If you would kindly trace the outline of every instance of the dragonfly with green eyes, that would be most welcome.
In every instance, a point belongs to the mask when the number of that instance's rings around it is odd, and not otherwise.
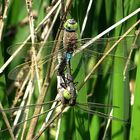
[[[73,61],[76,56],[82,55],[81,60],[83,62],[86,64],[91,63],[95,64],[100,58],[106,54],[106,53],[110,48],[117,40],[121,38],[122,37],[102,38],[89,45],[86,49],[77,52],[80,52],[75,54],[76,50],[80,50],[80,47],[77,47],[83,45],[90,41],[90,38],[87,38],[78,40],[78,36],[76,32],[77,28],[77,22],[73,19],[68,19],[64,24],[64,34],[63,39],[62,41],[58,40],[54,41],[49,41],[45,43],[36,43],[34,44],[37,54],[38,67],[42,66],[42,65],[46,67],[45,69],[47,69],[48,63],[51,62],[55,63],[57,66],[57,58],[59,54],[60,54],[64,55],[60,58],[63,59],[63,60],[59,67],[60,69],[66,66],[66,61],[71,59],[73,57]],[[121,41],[117,47],[121,47],[122,51],[125,54],[122,56],[115,56],[115,49],[107,55],[102,63],[97,69],[94,75],[98,74],[102,74],[107,64],[109,64],[110,65],[107,71],[107,73],[112,73],[113,71],[114,59],[120,60],[123,64],[127,62],[128,58],[128,54],[131,49],[136,49],[140,42],[133,43],[136,36],[132,35],[128,35],[130,36],[127,36]],[[12,70],[9,74],[8,77],[13,80],[22,80],[29,71],[31,63],[32,62],[27,60],[30,59],[26,54],[30,54],[30,49],[32,45],[31,43],[26,43],[22,51],[18,54],[20,60],[21,59],[26,58],[26,62],[23,64],[19,65]],[[8,48],[8,53],[11,54],[15,51],[20,44],[20,43],[17,44]],[[53,47],[53,44],[57,44],[57,42],[60,42],[60,49],[59,49],[54,52],[52,52]],[[135,67],[132,61],[129,61],[128,66],[128,71],[134,68]],[[21,74],[21,78],[20,76],[19,71],[23,68],[24,72]],[[122,70],[118,68],[119,69],[115,72],[118,73],[122,73]]]
[[[51,54],[53,44],[55,44],[59,41],[55,41],[44,43],[36,43],[35,45],[37,53],[40,53],[39,58],[37,63],[40,71],[41,71],[42,69],[43,73],[40,77],[43,78],[46,76],[45,72],[49,69],[49,65],[48,64],[52,62],[57,66],[60,72],[60,76],[61,74],[64,70],[66,65],[66,62],[70,61],[72,57],[74,62],[75,60],[76,62],[75,57],[76,57],[81,55],[82,57],[77,59],[79,59],[79,64],[77,64],[78,66],[88,68],[85,70],[87,74],[92,69],[91,65],[94,65],[101,57],[105,55],[107,51],[120,37],[112,38],[105,38],[99,39],[88,47],[88,48],[75,55],[73,58],[73,53],[77,50],[75,49],[79,49],[78,46],[84,44],[90,40],[91,39],[84,39],[78,40],[77,37],[78,36],[76,32],[77,28],[77,22],[73,19],[68,19],[64,24],[64,34],[63,39],[60,44],[62,44],[61,48],[56,51],[52,53]],[[94,75],[98,74],[102,74],[106,72],[108,73],[112,73],[113,71],[114,63],[114,59],[120,60],[120,66],[116,71],[115,69],[115,73],[123,73],[122,67],[124,67],[124,65],[128,60],[128,54],[129,50],[133,43],[135,36],[128,36],[120,43],[119,47],[122,47],[122,52],[127,55],[125,56],[115,56],[113,51],[109,54],[106,57],[100,66],[99,65],[94,73]],[[18,81],[14,83],[18,83],[18,84],[20,88],[21,86],[18,82],[24,81],[31,69],[30,64],[31,66],[31,61],[25,61],[27,62],[16,67],[10,72],[8,76],[10,79]],[[18,59],[26,57],[26,60],[28,60],[27,53],[28,55],[30,51],[31,43],[27,43],[24,47],[21,53],[19,53],[20,58]],[[127,71],[128,71],[134,68],[135,66],[133,62],[129,61],[128,65],[127,66]],[[8,48],[8,52],[11,54],[19,45],[20,44],[16,44],[16,46],[13,46]],[[57,63],[57,58],[59,54],[62,54],[61,59],[63,60],[58,66]],[[38,54],[37,57],[38,59]]]
[[[111,108],[115,106],[107,106],[100,104],[92,103],[84,104],[76,102],[76,91],[75,86],[73,82],[72,76],[71,74],[70,63],[73,53],[77,47],[78,46],[85,43],[89,41],[89,39],[87,39],[77,40],[77,33],[76,35],[77,24],[73,19],[69,19],[64,25],[65,30],[64,33],[64,38],[62,42],[64,48],[58,50],[57,52],[50,54],[51,47],[53,42],[49,42],[45,44],[46,45],[42,47],[41,55],[41,59],[39,59],[38,63],[39,67],[41,65],[45,65],[45,71],[47,68],[47,63],[51,62],[52,60],[56,60],[56,61],[52,61],[57,64],[57,59],[59,53],[62,53],[61,62],[58,66],[57,68],[58,70],[57,75],[61,77],[61,81],[60,84],[63,89],[58,99],[64,107],[62,107],[62,109],[66,106],[71,105],[69,106],[74,106],[78,107],[82,105],[86,108],[79,107],[82,109],[90,113],[94,113],[100,116],[107,118],[109,118],[109,116],[94,110],[89,109],[88,106],[92,105],[96,108],[107,107]],[[87,68],[87,72],[90,71],[90,67],[88,70],[88,64],[93,65],[105,54],[108,49],[119,37],[118,38],[100,39],[95,42],[89,48],[84,50],[80,52],[82,56],[80,59],[80,66],[83,65]],[[118,56],[114,56],[114,52],[112,52],[112,53],[108,55],[102,64],[97,69],[96,74],[101,74],[104,72],[104,68],[108,65],[107,69],[107,73],[111,73],[113,72],[112,67],[113,62],[114,64],[114,58],[120,59],[122,63],[122,67],[125,62],[126,62],[128,58],[126,57]],[[24,75],[17,77],[19,71],[23,66],[27,72],[29,71],[31,62],[29,61],[30,62],[27,61],[26,63],[16,67],[16,68],[9,73],[9,78],[16,80],[24,80],[26,73],[25,71]],[[127,45],[127,44],[131,45],[134,38],[134,36],[127,36],[125,40],[124,38],[123,44]],[[30,48],[31,44],[27,43],[25,47],[24,46],[25,51],[22,51],[21,56],[27,53],[27,52]],[[127,70],[131,70],[136,66],[130,61]],[[39,46],[41,46],[41,44],[35,44],[37,51],[39,50]],[[115,72],[121,73],[123,71],[122,70],[118,68],[119,69]],[[66,72],[66,77],[64,73],[65,69],[66,70],[70,72]],[[123,45],[122,51],[124,49],[125,52],[125,49]],[[11,48],[9,48],[9,51],[11,51]],[[73,59],[74,61],[75,57],[74,55]],[[20,109],[25,108],[27,107],[21,107],[22,108]],[[117,121],[117,118],[113,118],[116,119]],[[29,108],[28,105],[27,108]],[[39,105],[34,105],[37,106]]]

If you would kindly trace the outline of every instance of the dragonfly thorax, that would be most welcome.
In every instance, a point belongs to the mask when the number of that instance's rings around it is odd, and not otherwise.
[[[69,19],[64,23],[64,27],[65,31],[64,29],[63,44],[64,48],[68,51],[66,52],[73,52],[76,47],[78,36],[76,32],[77,28],[77,26],[78,26],[76,21],[73,19]]]
[[[63,45],[67,52],[73,52],[77,47],[76,48],[77,44],[77,38],[78,40],[77,33],[75,32],[70,32],[64,31],[63,41]]]

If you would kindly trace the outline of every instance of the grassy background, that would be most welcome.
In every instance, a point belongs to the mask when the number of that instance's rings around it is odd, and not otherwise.
[[[123,79],[123,75],[119,74],[104,74],[97,77],[92,76],[82,88],[78,92],[78,102],[85,102],[89,101],[115,105],[119,106],[120,108],[114,110],[114,116],[121,119],[127,120],[130,123],[126,123],[118,121],[112,121],[109,126],[109,130],[105,131],[107,120],[99,117],[95,115],[90,115],[84,112],[79,109],[73,108],[63,114],[60,126],[60,130],[58,139],[81,140],[85,139],[98,140],[102,139],[105,134],[105,140],[140,140],[140,135],[139,133],[140,129],[139,120],[140,114],[139,92],[140,74],[140,63],[139,58],[136,64],[136,68],[126,74],[126,80]],[[92,38],[100,33],[135,10],[140,7],[140,4],[138,0],[98,0],[93,2],[90,9],[85,28],[82,38]],[[10,56],[7,52],[7,47],[14,45],[19,42],[23,42],[27,38],[30,33],[28,19],[28,14],[25,1],[11,0],[9,6],[8,5],[7,17],[4,21],[4,26],[0,46],[0,65],[1,67]],[[24,61],[20,54],[6,67],[6,68],[0,76],[0,97],[1,103],[5,108],[10,107],[16,95],[16,89],[11,90],[14,81],[8,79],[8,74],[15,66],[24,62]],[[80,33],[87,9],[88,8],[89,0],[73,0],[72,4],[67,16],[69,18],[74,18],[78,23],[78,34],[80,39]],[[72,66],[74,81],[78,83],[77,87],[84,79],[87,72],[88,74],[88,67],[90,67],[90,61],[86,66],[86,70],[84,64],[81,64],[81,58],[83,54],[79,55],[72,59]],[[47,0],[48,1],[43,0],[41,1],[33,1],[33,6],[32,10],[35,12],[37,16],[34,22],[36,28],[40,22],[47,14],[46,8],[50,6],[51,1]],[[106,36],[111,37],[123,35],[140,17],[140,14],[138,13],[124,23],[117,27]],[[56,75],[54,75],[49,83],[49,87],[47,91],[47,95],[44,100],[46,101],[54,99],[57,93],[56,88]],[[129,51],[131,46],[129,44],[127,48],[121,48],[124,44],[122,43],[116,50],[115,55],[124,56],[128,56]],[[55,23],[51,33],[48,40],[54,40],[60,23],[60,14]],[[50,131],[45,132],[42,138],[46,137],[49,139],[54,139],[56,132],[56,128],[50,128]],[[9,131],[5,131],[7,132],[0,133],[0,139],[10,139]],[[34,92],[35,93],[32,97],[32,102],[36,103],[38,96],[37,85]],[[41,117],[34,133],[38,131],[44,120],[45,119]],[[132,56],[133,62],[139,55],[139,50],[135,50]],[[133,106],[130,105],[130,96],[134,94],[135,101]],[[120,60],[115,60],[114,65],[114,70],[120,66]],[[3,14],[4,9],[6,5],[2,0],[0,11]],[[6,127],[2,119],[0,119],[0,126],[3,130]],[[36,35],[40,37],[42,32],[41,27]],[[107,109],[103,110],[99,109],[98,111],[101,111],[107,113],[111,111]],[[137,27],[129,34],[134,34],[138,27]],[[130,91],[130,84],[133,85],[133,91]],[[27,20],[26,24],[22,24],[26,18]],[[8,113],[7,114],[10,122],[12,122]],[[43,69],[44,73],[48,67]],[[25,135],[27,135],[28,130],[27,128]],[[52,13],[51,20],[54,16]],[[45,66],[49,65],[47,62]],[[127,51],[127,54],[123,53]],[[88,95],[92,95],[89,97]]]

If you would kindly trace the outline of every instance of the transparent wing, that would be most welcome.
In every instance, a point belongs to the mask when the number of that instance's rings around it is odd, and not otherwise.
[[[121,38],[123,36],[116,36],[118,37],[104,38],[100,38],[98,39],[89,46],[91,46],[96,45],[94,46],[98,45],[98,49],[101,50],[103,49],[101,48],[105,48],[102,46],[106,46],[108,45],[112,46],[115,42]],[[136,37],[136,35],[128,35],[121,40],[119,44],[121,43],[122,44],[126,46],[124,47],[128,47],[127,48],[131,46],[133,43],[133,45],[136,49],[138,46],[139,44],[140,46],[140,39],[139,41],[140,35],[138,35],[136,40],[134,40]],[[78,40],[78,44],[80,41],[80,45],[83,45],[92,39],[93,38],[86,38]]]
[[[1,112],[8,112],[15,111],[28,109],[42,106],[46,106],[53,103],[53,102],[57,102],[57,100],[52,100],[54,101],[45,102],[41,104],[32,104],[24,106],[19,107],[18,105],[18,107],[6,108],[2,110],[1,108],[0,111]]]
[[[108,74],[106,73],[111,73],[115,72],[116,74],[118,73],[119,75],[119,73],[123,74],[125,67],[127,67],[126,71],[129,71],[135,68],[135,65],[133,61],[132,61],[128,59],[130,58],[121,56],[117,56],[110,54],[109,53],[106,57],[105,54],[106,53],[96,53],[95,51],[89,50],[85,50],[85,53],[84,51],[82,56],[85,58],[82,59],[82,63],[86,69],[86,72],[89,73],[95,66],[96,68],[93,74],[96,75],[102,74],[104,73]],[[114,71],[115,62],[118,61],[119,61],[120,67],[115,68],[115,69]],[[99,62],[102,62],[100,63],[99,64],[98,66],[98,61]],[[105,59],[102,59],[103,58]],[[103,61],[100,61],[101,60]]]
[[[32,62],[30,61],[28,61],[24,63],[15,67],[14,69],[10,71],[8,75],[9,79],[21,81],[24,80],[27,75],[31,69],[31,66]],[[51,55],[46,55],[42,58],[39,58],[37,62],[37,65],[40,72],[42,69],[47,69],[49,67],[49,63],[52,62],[56,64],[54,65],[57,65],[57,61],[58,53],[63,53],[64,51],[64,49],[61,49],[55,52],[56,53],[51,53]],[[43,56],[44,50],[42,50],[41,57]],[[46,75],[42,76],[45,77],[45,76]]]
[[[135,43],[135,36],[128,36],[122,40],[112,51],[108,53],[108,52],[112,47],[115,43],[120,37],[110,38],[103,38],[98,40],[92,44],[86,49],[75,55],[81,55],[82,56],[80,66],[83,65],[84,65],[84,69],[85,67],[88,74],[93,68],[94,67],[96,67],[94,72],[94,76],[95,75],[106,73],[113,73],[111,72],[120,73],[124,74],[123,73],[135,68],[135,64],[130,59],[129,54],[133,49],[137,49],[140,44],[139,38]],[[114,67],[116,62],[119,62],[120,66],[121,67],[115,68],[115,72],[114,70]],[[121,49],[121,53],[116,55],[116,49],[119,48]]]
[[[128,71],[132,69],[136,67],[135,66],[133,62],[128,59],[128,55],[133,45],[133,49],[136,48],[133,43],[135,36],[127,36],[121,41],[117,47],[121,47],[122,51],[125,54],[118,56],[116,56],[115,53],[115,49],[107,55],[100,65],[98,67],[96,70],[95,75],[99,74],[103,74],[106,70],[106,73],[112,73],[114,70],[113,71],[114,64],[114,60],[119,60],[120,62],[120,67],[116,70],[115,71],[115,73],[122,73],[124,69],[121,68],[124,67],[125,63]],[[99,39],[92,44],[87,48],[80,52],[81,56],[82,54],[82,64],[87,68],[87,72],[91,70],[91,67],[95,65],[106,53],[112,46],[120,37],[114,37],[112,38],[103,38]],[[58,53],[62,53],[66,50],[62,48],[62,49],[56,51],[55,53],[51,54],[52,49],[54,44],[58,43],[58,42],[59,41],[51,41],[53,42],[48,42],[44,44],[38,43],[35,44],[37,53],[39,52],[39,48],[43,48],[42,49],[38,64],[39,67],[45,64],[46,67],[49,61],[57,64],[57,59]],[[13,80],[18,80],[23,78],[20,77],[25,77],[26,73],[29,71],[31,63],[30,61],[29,61],[24,64],[20,65],[16,67],[9,73],[8,77]],[[22,56],[26,57],[31,47],[31,43],[27,43],[24,48],[21,54],[21,58]],[[77,41],[77,49],[90,40],[90,38],[85,38],[87,39],[81,39]],[[8,50],[9,53],[13,52],[10,50],[14,50],[11,46]],[[136,41],[135,46],[140,44],[140,42]],[[59,43],[62,44],[59,46],[63,46],[63,41],[60,41]],[[24,72],[19,73],[19,72],[22,68]],[[16,48],[17,47],[21,44],[16,44]],[[130,62],[126,64],[126,63],[127,61]],[[75,57],[74,55],[73,59],[73,61]],[[79,54],[79,53],[77,54],[78,56]]]
[[[46,102],[39,104],[32,104],[28,105],[20,106],[9,108],[0,109],[0,112],[12,112],[20,110],[24,110],[38,107],[42,106],[42,107],[50,105],[55,102],[58,102],[58,100],[53,100],[51,101]],[[98,103],[90,102],[83,103],[85,102],[80,103],[82,102],[76,102],[76,106],[86,107],[94,109],[92,108],[96,109],[105,108],[118,108],[119,110],[119,107],[118,106],[114,106],[105,104]]]
[[[82,103],[77,102],[76,105],[86,107],[93,108],[97,109],[95,108],[120,108],[118,106],[114,106],[105,104],[97,103],[92,102]]]
[[[14,132],[14,129],[20,127],[20,125],[22,125],[27,122],[34,118],[44,115],[45,116],[51,111],[56,109],[56,108],[60,106],[60,104],[56,104],[56,106],[50,109],[48,109],[38,115],[31,116],[31,114],[29,118],[24,118],[24,114],[25,116],[27,112],[26,111],[27,109],[31,112],[34,108],[42,106],[43,107],[48,107],[55,102],[57,102],[57,100],[52,101],[46,102],[45,102],[41,104],[32,104],[20,107],[16,107],[3,109],[0,109],[0,112],[4,112],[9,114],[14,113],[15,115],[13,116],[18,116],[18,112],[19,110],[22,111],[21,117],[19,118],[21,118],[16,125],[14,125],[14,121],[12,121],[11,125],[13,122],[13,126],[12,128]],[[5,129],[1,129],[0,127],[0,133],[2,133],[9,130],[7,128]],[[11,118],[13,119],[16,117]]]
[[[103,118],[116,120],[125,122],[125,121],[114,117],[96,110],[97,109],[106,108],[113,109],[111,108],[116,108],[120,109],[119,108],[118,106],[107,105],[98,103],[89,102],[85,103],[79,103],[77,102],[75,106],[75,107],[80,109],[87,113],[92,114],[98,115],[98,116]],[[22,115],[24,115],[24,111],[26,114],[26,111],[24,110],[28,109],[30,110],[36,107],[45,106],[47,106],[55,102],[57,102],[57,100],[52,101],[46,102],[45,102],[41,104],[32,104],[20,107],[7,108],[2,110],[1,108],[0,112],[7,112],[11,113],[17,111],[17,113],[20,109],[22,111]],[[61,105],[59,104],[58,103],[55,107],[48,110],[46,110],[42,113],[38,115],[34,116],[31,117],[27,119],[23,119],[15,125],[14,125],[13,129],[16,129],[14,128],[18,127],[28,121],[29,121],[34,118],[39,116],[46,115],[49,111],[54,110]],[[0,132],[1,133],[5,131],[8,131],[8,129],[1,129]],[[16,112],[15,114],[17,115]]]
[[[42,48],[42,52],[46,54],[43,57],[42,55],[42,59],[47,55],[49,55],[51,50],[54,48],[52,47],[59,43],[60,46],[63,47],[63,40],[61,41],[56,40],[54,41],[49,41],[45,43],[35,43],[34,45],[37,52]],[[97,39],[94,43],[89,46],[97,46],[98,44],[98,50],[96,47],[96,50],[97,52],[103,50],[104,46],[110,45],[110,46],[114,44],[121,36],[117,36],[119,37],[103,38]],[[32,44],[31,42],[27,42],[24,46],[22,50],[21,51],[20,53],[19,51],[19,56],[24,58],[28,56],[26,55],[30,53],[30,51]],[[135,37],[134,35],[128,35],[130,36],[126,36],[121,43],[123,43],[127,48],[131,46]],[[7,52],[11,55],[15,52],[20,45],[23,45],[23,43],[17,43],[13,45],[9,47],[8,46]],[[83,38],[85,39],[81,39],[77,40],[77,46],[81,46],[91,40],[91,38]],[[138,38],[137,41],[135,44],[135,45],[140,44],[140,42]]]
[[[114,120],[119,121],[126,123],[129,123],[127,121],[113,116],[99,111],[97,110],[95,109],[97,108],[91,109],[91,108],[87,106],[77,105],[76,107],[81,110],[87,113],[92,115],[93,114],[98,116],[102,118]],[[112,106],[112,107],[110,106],[111,108],[115,108]],[[106,108],[106,105],[105,106]],[[101,107],[100,106],[100,108],[101,108]]]
[[[26,58],[26,57],[31,55],[31,50],[30,52],[32,44],[31,42],[28,42],[24,45],[23,44],[21,41],[21,43],[17,43],[8,47],[7,52],[11,55],[17,50],[19,46],[23,45],[25,47],[23,47],[19,53],[17,54],[22,58]],[[59,41],[57,40],[55,41],[49,41],[45,43],[39,42],[40,43],[35,43],[34,46],[36,50],[36,52],[39,52],[40,49],[42,49],[42,52],[41,53],[45,55],[41,57],[43,58],[42,59],[47,55],[49,55],[50,54],[52,49],[53,49],[53,46],[57,44],[58,42],[61,47],[63,45],[63,41]]]

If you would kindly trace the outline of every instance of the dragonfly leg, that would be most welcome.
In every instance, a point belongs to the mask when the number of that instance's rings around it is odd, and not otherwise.
[[[71,106],[75,105],[76,101],[76,97],[77,97],[76,93],[76,89],[74,84],[73,79],[71,72],[71,70],[70,61],[67,61],[67,77],[66,75],[67,79],[66,77],[67,81],[67,84],[69,88],[69,92],[70,92],[72,97],[69,102]]]
[[[64,82],[60,82],[63,83],[64,86],[65,82],[65,74],[64,73],[66,65],[66,59],[64,58],[62,58],[60,63],[59,63],[57,71],[57,75],[62,77],[63,81]],[[66,86],[66,85],[65,84],[65,86]]]

